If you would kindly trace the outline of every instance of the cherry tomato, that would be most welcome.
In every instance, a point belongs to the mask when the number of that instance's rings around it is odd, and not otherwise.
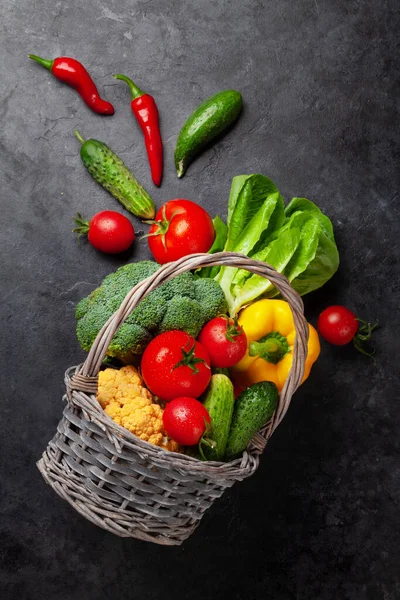
[[[159,209],[149,231],[148,238],[149,248],[157,262],[162,264],[176,260],[186,255],[201,252],[208,252],[214,241],[215,231],[211,217],[201,206],[189,200],[181,199],[176,199],[168,202]]]
[[[247,345],[247,340],[246,335],[242,328],[235,319],[222,316],[213,319],[206,324],[201,331],[198,338],[199,342],[205,347],[210,357],[211,365],[220,368],[225,368],[233,366],[241,360],[246,353]]]
[[[74,219],[77,226],[73,231],[78,233],[78,235],[88,235],[88,241],[93,247],[102,252],[110,254],[114,254],[122,252],[128,249],[132,244],[135,238],[134,228],[128,218],[117,212],[108,210],[95,214],[90,221],[85,220],[78,212],[77,218]]]
[[[317,326],[319,332],[324,339],[330,343],[336,345],[343,345],[347,344],[353,340],[357,333],[359,325],[355,314],[345,307],[340,305],[335,305],[327,308],[320,314]]]
[[[201,402],[191,397],[180,397],[174,399],[166,405],[163,415],[163,424],[166,434],[180,445],[191,446],[197,444],[205,432],[207,427],[207,423],[211,423],[211,419],[207,410]]]
[[[195,398],[199,397],[205,390],[211,378],[210,360],[208,354],[204,347],[188,334],[177,330],[171,330],[155,337],[146,348],[142,356],[141,369],[143,378],[147,386],[152,393],[165,401],[169,401],[180,396],[190,395]]]

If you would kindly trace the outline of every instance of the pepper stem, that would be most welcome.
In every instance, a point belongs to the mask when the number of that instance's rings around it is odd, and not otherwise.
[[[55,60],[45,59],[33,54],[28,54],[28,57],[35,61],[44,67],[50,71],[53,65],[54,61]]]
[[[85,141],[84,139],[77,130],[74,130],[74,133],[78,140],[83,144]]]
[[[280,333],[275,331],[270,333],[257,341],[250,342],[249,349],[249,356],[254,357],[258,356],[263,359],[273,364],[277,364],[289,351],[289,346],[286,337],[282,336]]]
[[[143,95],[144,95],[144,93],[131,79],[126,76],[122,74],[116,74],[112,76],[117,79],[125,81],[128,85],[130,89],[132,96],[132,100],[134,100],[139,97]]]

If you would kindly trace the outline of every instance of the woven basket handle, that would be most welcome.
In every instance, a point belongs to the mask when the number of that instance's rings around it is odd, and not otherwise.
[[[152,291],[167,281],[184,272],[201,267],[212,266],[227,266],[243,269],[266,278],[274,285],[289,304],[293,314],[296,335],[293,356],[292,366],[280,396],[279,403],[275,416],[273,430],[279,424],[286,412],[293,394],[300,384],[303,376],[305,359],[307,355],[308,325],[304,315],[303,303],[299,295],[290,285],[287,278],[265,263],[251,259],[241,254],[232,252],[221,252],[213,254],[193,254],[162,266],[153,275],[136,285],[127,295],[119,308],[109,319],[98,334],[85,361],[80,370],[75,376],[76,386],[82,388],[86,381],[89,385],[95,382],[110,343],[117,330],[138,304],[144,298]]]

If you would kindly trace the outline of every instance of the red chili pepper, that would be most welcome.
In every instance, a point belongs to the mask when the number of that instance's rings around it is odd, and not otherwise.
[[[132,95],[131,108],[143,133],[149,162],[150,166],[152,179],[155,185],[160,186],[162,177],[163,165],[163,152],[161,136],[159,126],[159,113],[154,98],[150,95],[145,93],[133,83],[133,81],[124,75],[117,74],[113,77],[124,81],[129,85]]]
[[[35,55],[29,54],[28,56],[46,68],[58,79],[74,88],[89,107],[96,113],[106,115],[114,115],[114,108],[112,104],[106,101],[101,98],[95,84],[87,71],[83,65],[75,59],[68,57],[60,57],[53,60],[44,59]]]

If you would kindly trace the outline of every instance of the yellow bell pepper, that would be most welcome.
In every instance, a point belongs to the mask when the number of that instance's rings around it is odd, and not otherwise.
[[[230,371],[235,384],[240,389],[261,381],[272,381],[277,385],[278,391],[282,389],[287,378],[292,364],[292,355],[296,334],[293,317],[289,304],[283,300],[269,299],[262,299],[250,305],[242,310],[239,315],[238,322],[242,326],[247,337],[248,347],[245,356]],[[317,331],[309,324],[308,354],[305,363],[303,382],[308,378],[313,363],[317,360],[320,353],[320,345]]]

